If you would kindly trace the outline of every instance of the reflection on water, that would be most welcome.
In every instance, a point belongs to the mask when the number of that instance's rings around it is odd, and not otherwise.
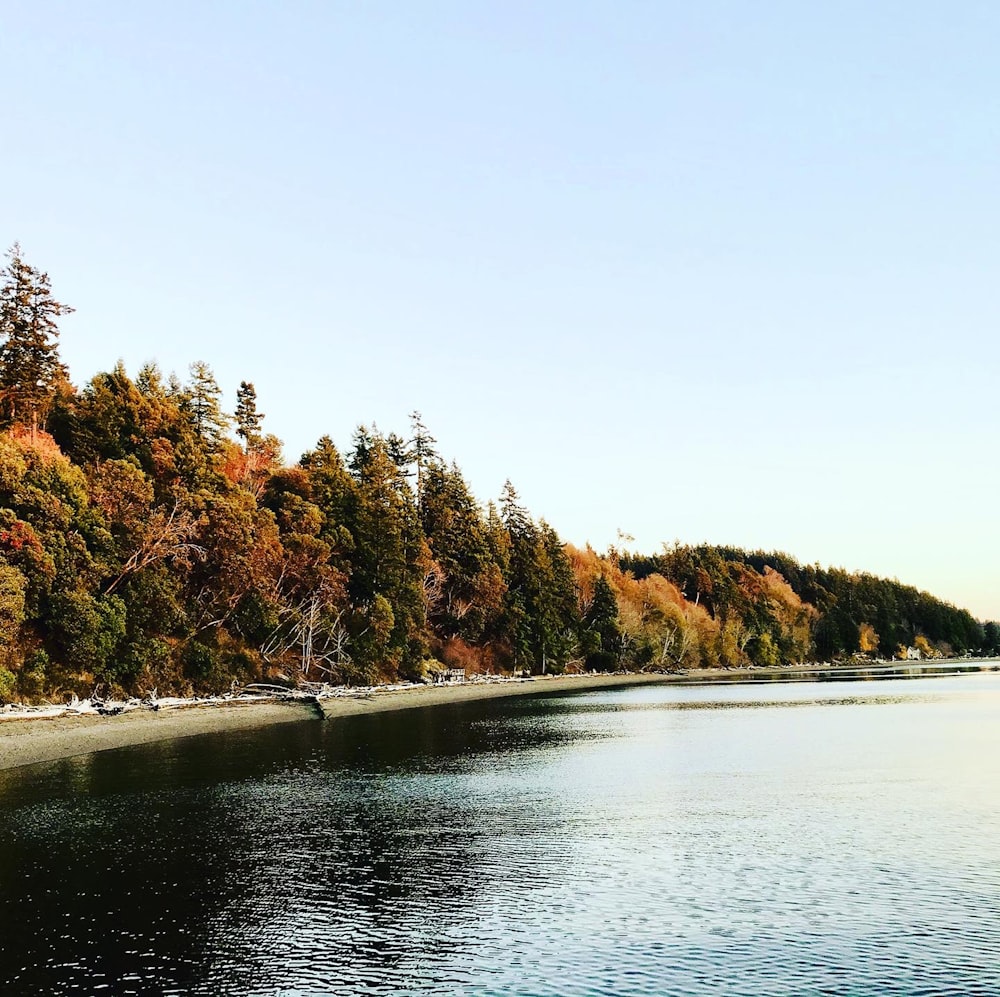
[[[212,994],[837,995],[1000,994],[1000,763],[1000,674],[875,684],[654,687],[499,701],[212,736],[95,755],[8,774],[1,784],[0,988],[4,994]]]
[[[585,701],[575,701],[576,708],[596,710],[728,709],[750,707],[790,707],[820,705],[883,705],[904,703],[953,701],[975,697],[982,691],[997,688],[998,676],[981,677],[965,676],[959,681],[921,676],[908,677],[907,682],[838,679],[832,687],[813,681],[778,683],[768,679],[760,683],[681,685],[667,687],[657,686],[637,687],[624,697],[614,691],[590,694]]]

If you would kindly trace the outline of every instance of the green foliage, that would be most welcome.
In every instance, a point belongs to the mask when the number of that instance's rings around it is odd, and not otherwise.
[[[783,662],[777,645],[770,632],[765,632],[752,639],[748,648],[749,657],[754,664],[763,667],[776,667]]]
[[[256,390],[252,382],[242,381],[237,393],[237,404],[235,414],[236,434],[244,440],[248,449],[252,449],[261,443],[261,432],[264,415],[257,410],[257,399]]]
[[[619,610],[617,600],[613,591],[605,576],[601,574],[595,583],[593,598],[583,618],[583,632],[586,638],[587,661],[588,667],[604,670],[609,670],[596,664],[598,656],[603,663],[609,658],[612,662],[616,662],[620,644]]]
[[[16,645],[25,616],[25,596],[27,585],[24,575],[16,568],[0,562],[0,652]]]
[[[504,583],[500,570],[494,561],[487,537],[487,526],[457,466],[447,467],[442,462],[434,462],[424,470],[420,506],[421,525],[429,548],[435,585],[433,596],[428,602],[428,619],[435,632],[446,638],[457,636],[469,641],[478,641],[494,623],[502,605]]]
[[[53,597],[51,620],[53,642],[62,660],[92,672],[97,679],[117,680],[120,676],[119,667],[114,655],[126,633],[126,608],[122,599],[116,596],[96,597],[84,591],[65,591]]]
[[[91,466],[103,460],[134,460],[148,473],[153,469],[152,450],[153,440],[163,434],[165,415],[153,400],[142,393],[119,362],[112,371],[96,374],[80,393],[58,402],[52,416],[52,433],[64,452],[80,466]]]
[[[17,685],[16,677],[10,670],[5,667],[0,666],[0,703],[8,703],[14,701]]]
[[[161,639],[139,633],[132,637],[128,637],[120,647],[116,659],[116,666],[113,677],[119,684],[129,684],[144,672],[156,677],[164,671],[170,659],[170,645]]]
[[[43,649],[38,649],[28,656],[22,666],[18,679],[18,691],[27,702],[41,696],[45,690],[48,670],[50,662],[47,652]]]
[[[233,633],[242,637],[252,646],[262,646],[281,624],[281,607],[277,599],[267,597],[265,593],[259,590],[250,590],[242,597],[236,606],[231,619],[231,628]]]
[[[591,671],[602,672],[610,672],[615,671],[618,665],[618,659],[616,654],[612,652],[600,650],[595,650],[588,653],[585,658],[585,664],[587,669]]]
[[[228,690],[234,682],[245,682],[252,678],[257,666],[254,657],[239,647],[219,646],[197,640],[186,643],[181,653],[181,659],[184,674],[196,688],[210,692],[220,692]]]
[[[517,493],[508,480],[501,497],[501,520],[506,536],[501,546],[508,552],[503,578],[506,588],[503,613],[498,622],[498,629],[508,638],[513,661],[517,667],[539,672],[561,668],[577,650],[579,615],[575,579],[561,542],[553,529],[543,522],[537,526],[521,505]]]
[[[216,649],[198,641],[192,641],[184,646],[181,658],[185,676],[197,684],[202,685],[210,684],[219,677],[221,670],[221,658]]]
[[[189,416],[197,438],[208,446],[217,445],[230,422],[229,418],[223,411],[221,405],[221,392],[211,368],[203,361],[196,361],[189,366],[190,380],[181,396],[181,408]]]
[[[348,588],[352,603],[380,620],[383,601],[392,615],[392,632],[379,645],[386,664],[393,668],[413,665],[426,651],[418,635],[425,622],[423,557],[425,549],[414,497],[401,469],[393,459],[388,440],[361,426],[355,437],[355,448],[350,465],[356,485],[355,499],[349,512],[349,528],[354,542]]]

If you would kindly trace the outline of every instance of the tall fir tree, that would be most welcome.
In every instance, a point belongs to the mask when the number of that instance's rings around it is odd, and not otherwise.
[[[72,312],[72,308],[57,301],[52,295],[48,275],[28,265],[22,256],[20,247],[16,242],[7,253],[7,264],[0,272],[0,396],[4,420],[10,425],[19,424],[30,426],[33,436],[44,420],[59,383],[67,380],[67,372],[58,355],[57,342],[59,331],[56,319]]]
[[[189,366],[191,381],[186,388],[187,406],[195,432],[199,440],[208,447],[213,447],[218,444],[229,425],[230,420],[220,407],[221,392],[213,372],[207,362],[197,361]]]
[[[255,387],[252,382],[242,381],[237,392],[237,404],[235,412],[236,434],[244,440],[247,451],[251,452],[259,446],[262,439],[262,425],[265,415],[257,410],[257,396]]]
[[[371,659],[371,664],[407,669],[415,663],[423,653],[424,606],[421,563],[424,543],[413,494],[405,479],[404,471],[393,458],[389,439],[361,426],[355,435],[355,445],[349,464],[356,483],[356,497],[350,530],[356,545],[351,558],[352,565],[349,592],[357,610],[358,648],[361,655],[378,655],[380,660]],[[385,635],[373,644],[369,638],[385,627]]]
[[[410,415],[411,430],[413,434],[409,442],[410,453],[417,469],[417,491],[418,505],[422,502],[424,473],[429,463],[437,458],[437,453],[434,448],[436,440],[428,431],[419,411],[414,410]]]
[[[457,465],[447,467],[437,459],[424,468],[420,507],[423,530],[433,556],[443,575],[439,604],[431,608],[430,616],[437,632],[445,637],[458,636],[476,642],[502,603],[504,585],[500,569],[493,558],[482,513],[471,494]]]
[[[582,649],[586,657],[588,667],[604,670],[608,670],[616,664],[621,630],[619,619],[619,608],[615,594],[605,575],[601,573],[594,584],[593,597],[581,622]]]

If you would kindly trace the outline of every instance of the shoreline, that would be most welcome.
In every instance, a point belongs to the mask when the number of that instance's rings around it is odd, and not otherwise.
[[[112,749],[215,732],[262,727],[317,718],[315,705],[305,702],[250,701],[245,704],[197,705],[165,711],[142,710],[110,716],[88,714],[45,717],[12,718],[0,720],[0,771]]]
[[[774,669],[702,670],[671,673],[626,673],[544,676],[521,680],[483,681],[431,686],[411,686],[343,692],[319,699],[229,701],[224,703],[196,703],[166,710],[137,710],[113,716],[94,715],[18,716],[0,719],[0,771],[100,751],[196,735],[351,716],[517,696],[556,694],[649,685],[692,685],[854,680],[902,677],[932,677],[967,672],[1000,670],[996,658],[954,664],[945,660],[923,664],[874,664],[862,667],[806,666]]]

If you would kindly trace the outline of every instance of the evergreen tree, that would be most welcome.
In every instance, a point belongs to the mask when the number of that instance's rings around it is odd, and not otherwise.
[[[485,529],[486,539],[492,561],[497,565],[505,577],[509,571],[511,551],[510,536],[505,526],[503,519],[494,502],[489,501],[486,508]]]
[[[210,366],[200,360],[191,364],[189,368],[191,379],[186,391],[187,408],[197,437],[205,444],[210,447],[217,445],[229,424],[229,419],[221,409],[221,391]]]
[[[526,537],[533,532],[534,528],[527,510],[521,505],[520,498],[511,481],[507,478],[502,490],[500,500],[500,511],[502,521],[512,540]]]
[[[493,559],[487,537],[487,526],[456,464],[449,468],[438,460],[424,469],[420,506],[422,527],[435,563],[440,567],[443,576],[442,589],[437,605],[429,607],[430,620],[441,637],[460,636],[466,640],[477,641],[499,608],[503,592],[503,582],[500,569]]]
[[[424,471],[430,462],[438,458],[433,446],[437,441],[429,432],[422,420],[421,412],[414,410],[410,415],[411,429],[413,434],[409,442],[410,452],[417,469],[417,486],[418,504],[422,501],[423,491],[423,479]]]
[[[30,425],[33,435],[44,418],[59,383],[66,380],[67,371],[59,359],[56,341],[59,333],[56,318],[74,310],[56,301],[51,294],[49,276],[24,263],[19,245],[15,243],[6,255],[8,263],[0,272],[3,282],[0,286],[0,398],[6,423]]]
[[[544,521],[539,524],[536,556],[537,586],[535,592],[536,635],[538,654],[543,673],[554,666],[558,668],[564,665],[576,649],[576,634],[579,622],[577,592],[573,572],[562,543],[555,530]]]
[[[236,429],[236,434],[244,440],[248,451],[253,451],[259,446],[262,437],[261,430],[263,420],[265,416],[257,410],[257,396],[253,382],[241,381],[237,394],[237,404],[235,413]]]
[[[510,552],[504,577],[507,587],[503,628],[519,666],[528,665],[536,670],[548,671],[551,666],[560,667],[566,662],[575,648],[575,635],[578,625],[576,590],[572,570],[562,544],[554,530],[544,522],[536,525],[521,504],[514,486],[507,480],[501,496],[501,518],[507,534]]]
[[[583,642],[587,657],[587,666],[601,670],[607,670],[614,664],[619,647],[620,628],[618,603],[614,592],[605,575],[601,573],[594,584],[593,597],[583,619]]]
[[[358,636],[375,633],[379,626],[389,625],[388,636],[371,646],[371,654],[377,649],[381,659],[368,661],[369,667],[410,668],[424,653],[423,639],[424,611],[422,556],[425,546],[412,492],[400,468],[391,455],[388,440],[363,428],[356,434],[356,446],[349,463],[357,483],[353,520],[348,527],[356,545],[351,558],[349,593],[357,611]],[[391,624],[385,624],[384,603],[391,608]]]
[[[349,469],[356,478],[360,477],[379,436],[377,429],[374,425],[370,428],[362,423],[356,429],[352,440],[353,446],[348,464]]]
[[[304,454],[299,464],[307,476],[310,497],[321,512],[323,518],[319,536],[332,548],[334,564],[346,574],[350,573],[349,557],[355,549],[352,527],[357,515],[357,485],[347,470],[339,452],[329,436],[323,436],[317,443],[315,449]]]
[[[395,433],[390,433],[384,439],[387,453],[397,468],[401,478],[408,478],[412,476],[412,472],[408,468],[413,462],[413,454],[408,443],[402,437]]]

